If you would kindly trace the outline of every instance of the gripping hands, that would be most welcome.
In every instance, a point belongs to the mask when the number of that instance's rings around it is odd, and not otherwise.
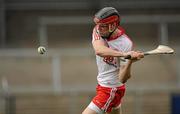
[[[126,53],[125,52],[125,57],[123,58],[128,59],[135,60],[139,60],[144,57],[144,53],[139,51],[130,51]]]

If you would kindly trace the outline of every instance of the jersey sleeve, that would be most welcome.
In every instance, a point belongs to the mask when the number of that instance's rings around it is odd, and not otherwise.
[[[124,52],[128,52],[133,50],[134,46],[132,41],[125,33],[124,35],[126,38],[126,45],[124,51]]]

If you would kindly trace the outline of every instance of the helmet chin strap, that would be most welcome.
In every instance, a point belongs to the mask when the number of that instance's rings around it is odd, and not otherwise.
[[[109,39],[112,34],[113,34],[116,29],[116,27],[113,31],[109,30],[109,35],[107,36],[100,36],[104,39]]]

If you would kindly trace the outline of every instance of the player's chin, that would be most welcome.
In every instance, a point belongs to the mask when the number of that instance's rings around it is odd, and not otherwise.
[[[100,34],[102,38],[103,37],[108,37],[110,35],[108,34]]]

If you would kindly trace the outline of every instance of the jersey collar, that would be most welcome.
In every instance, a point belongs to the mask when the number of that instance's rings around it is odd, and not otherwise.
[[[111,41],[116,39],[125,33],[124,29],[123,28],[119,26],[118,28],[118,32],[114,33],[110,36],[111,37],[107,39],[107,41]]]

